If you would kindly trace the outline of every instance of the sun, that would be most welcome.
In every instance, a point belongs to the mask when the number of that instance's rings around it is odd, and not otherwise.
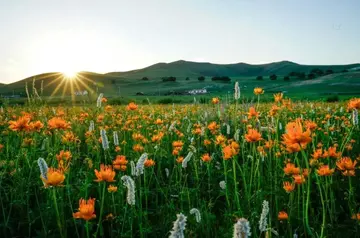
[[[73,71],[65,71],[61,74],[63,74],[64,78],[69,79],[73,79],[77,77],[78,73],[79,72]]]

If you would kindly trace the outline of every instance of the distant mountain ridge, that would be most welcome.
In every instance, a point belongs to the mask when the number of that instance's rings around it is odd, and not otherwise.
[[[354,69],[360,68],[360,64],[334,65],[304,65],[288,61],[283,61],[264,64],[250,64],[244,63],[222,64],[216,64],[205,62],[195,62],[181,60],[168,63],[159,63],[140,69],[122,72],[112,72],[101,74],[90,72],[80,72],[78,75],[83,82],[75,82],[72,90],[83,90],[88,87],[96,88],[97,83],[107,90],[114,94],[121,94],[119,87],[126,91],[133,93],[145,89],[153,88],[152,91],[160,91],[154,88],[160,87],[172,90],[184,89],[193,85],[193,87],[201,87],[193,81],[184,81],[187,78],[194,80],[201,76],[208,78],[216,76],[227,76],[238,81],[238,78],[253,78],[259,76],[267,77],[273,74],[280,76],[288,75],[292,72],[302,72],[308,74],[311,70],[318,69],[324,71],[330,70],[337,73],[344,71],[350,71]],[[44,95],[51,95],[58,86],[66,86],[69,82],[62,82],[63,78],[62,73],[46,73],[29,77],[25,79],[12,83],[4,85],[0,85],[0,94],[18,93],[24,97],[26,81],[30,90],[34,77],[36,80],[36,86],[38,89],[43,81]],[[172,76],[177,78],[176,82],[164,84],[161,80],[162,77],[168,77]],[[208,79],[206,81],[210,86],[213,82]],[[148,78],[148,81],[140,80],[145,77]],[[66,90],[63,91],[68,95],[71,94]]]

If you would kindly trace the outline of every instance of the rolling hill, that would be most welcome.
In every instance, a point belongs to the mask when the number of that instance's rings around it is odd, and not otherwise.
[[[360,72],[353,70],[359,68],[360,64],[340,65],[303,65],[287,61],[276,62],[267,64],[252,65],[243,63],[231,64],[216,64],[192,62],[180,60],[170,63],[160,63],[141,69],[124,72],[112,72],[104,74],[100,74],[91,72],[80,72],[77,78],[71,80],[65,79],[61,73],[47,73],[30,77],[7,85],[0,85],[0,95],[17,95],[21,97],[26,97],[25,87],[26,83],[29,91],[32,91],[33,80],[35,79],[35,87],[40,95],[41,91],[41,85],[43,85],[42,96],[69,96],[75,94],[71,92],[86,90],[90,92],[102,92],[109,96],[133,96],[140,92],[148,96],[155,95],[162,95],[167,94],[172,91],[176,91],[180,92],[192,89],[207,88],[209,92],[216,93],[221,93],[232,91],[234,81],[238,81],[242,87],[242,92],[250,94],[253,87],[258,86],[263,87],[268,91],[286,91],[290,94],[303,93],[318,95],[336,93],[340,94],[345,93],[355,93],[360,92]],[[307,74],[314,69],[319,69],[323,71],[330,70],[336,73],[327,75],[310,80],[301,80],[291,76],[290,81],[284,81],[282,77],[293,72],[302,72]],[[214,76],[229,76],[233,82],[215,82],[210,79]],[[174,82],[162,82],[161,77],[173,76],[178,79]],[[277,80],[271,80],[267,77],[272,74],[275,74],[279,76]],[[205,82],[198,81],[198,76],[206,76]],[[264,76],[264,80],[256,80],[256,76]],[[149,80],[142,80],[143,76],[149,78]],[[342,72],[345,70],[350,72]]]

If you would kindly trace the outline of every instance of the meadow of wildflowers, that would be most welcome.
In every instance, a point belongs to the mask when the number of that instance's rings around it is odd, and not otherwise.
[[[231,103],[225,103],[219,98],[213,98],[208,105],[191,104],[185,105],[138,105],[134,102],[126,106],[110,106],[102,93],[93,106],[55,107],[29,105],[25,107],[3,107],[0,112],[0,237],[275,237],[359,237],[360,206],[358,161],[360,157],[358,114],[360,99],[355,98],[345,102],[330,103],[318,102],[293,102],[282,94],[274,94],[274,103],[261,103],[261,95],[267,92],[260,88],[254,88],[255,100],[250,102],[242,100],[239,85],[235,84],[235,96]]]

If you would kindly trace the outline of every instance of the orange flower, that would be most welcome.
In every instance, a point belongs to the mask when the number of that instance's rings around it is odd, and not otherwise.
[[[114,169],[124,171],[127,169],[127,165],[128,161],[124,155],[117,155],[115,160],[113,161],[113,165]]]
[[[247,112],[248,116],[248,119],[251,119],[253,117],[257,118],[259,115],[258,111],[257,113],[254,107],[250,107],[249,110],[248,114]]]
[[[359,111],[360,107],[360,98],[353,98],[355,99],[351,99],[348,103],[348,110],[358,109]]]
[[[262,140],[261,134],[255,129],[249,129],[247,134],[245,136],[246,141],[249,142],[256,142]]]
[[[144,147],[139,144],[135,144],[133,147],[133,150],[136,152],[140,152],[144,151]]]
[[[300,119],[297,119],[295,122],[291,122],[287,124],[286,129],[287,133],[282,135],[283,139],[283,144],[287,146],[288,151],[296,151],[300,148],[300,144],[302,148],[306,148],[306,145],[312,141],[311,137],[311,132],[308,128],[306,131],[303,131],[303,127],[302,127]]]
[[[334,169],[330,169],[329,166],[330,165],[324,165],[320,167],[317,171],[318,175],[321,176],[330,176],[334,173]]]
[[[261,88],[258,87],[254,88],[254,93],[255,95],[259,95],[264,93],[264,90]]]
[[[163,119],[162,121],[159,117],[155,122],[156,125],[160,125],[163,124]]]
[[[304,175],[293,175],[294,181],[294,183],[299,185],[305,183],[305,179]]]
[[[208,128],[213,134],[217,132],[215,131],[219,128],[219,124],[218,126],[217,123],[213,121],[214,122],[212,122],[208,124]]]
[[[269,113],[270,116],[272,116],[276,115],[277,111],[280,110],[280,109],[281,108],[276,105],[272,105],[271,109]]]
[[[306,128],[312,131],[313,131],[317,128],[317,124],[314,122],[310,120],[306,120],[308,121],[305,121],[305,124]]]
[[[207,146],[207,145],[211,145],[211,141],[207,139],[204,140],[204,145]]]
[[[300,174],[300,169],[295,166],[295,164],[291,163],[287,163],[283,170],[285,171],[283,172],[287,175],[295,175]]]
[[[207,152],[206,154],[202,155],[201,159],[202,159],[203,162],[210,162],[211,160],[211,158]]]
[[[217,136],[215,140],[215,144],[218,145],[219,145],[223,146],[226,140],[225,136],[224,136],[220,134],[220,135]]]
[[[39,132],[43,127],[44,126],[43,123],[39,122],[41,121],[35,121],[37,122],[32,122],[28,125],[30,126],[31,130]]]
[[[66,122],[66,121],[61,118],[57,117],[55,117],[51,119],[48,122],[48,128],[51,130],[57,129],[61,129],[64,130],[69,129],[71,128],[70,124]]]
[[[138,104],[137,106],[134,102],[131,102],[127,105],[126,109],[128,110],[132,110],[132,111],[137,109],[138,108]]]
[[[70,131],[71,132],[66,132],[62,137],[62,141],[64,144],[69,143],[75,142],[79,142],[78,136],[77,138],[74,133]]]
[[[176,148],[182,148],[183,144],[183,142],[181,141],[174,141],[172,144],[173,147]]]
[[[117,191],[118,188],[116,186],[110,185],[109,185],[107,190],[108,190],[109,193],[113,193]]]
[[[212,104],[218,104],[220,100],[218,99],[220,98],[214,97],[216,98],[212,98]]]
[[[102,103],[106,103],[108,101],[107,98],[103,97],[101,100]]]
[[[87,221],[92,219],[96,218],[95,209],[95,198],[91,198],[88,200],[80,199],[79,202],[79,211],[75,213],[73,213],[73,217],[77,219],[83,219]]]
[[[281,101],[283,97],[283,93],[278,93],[273,95],[274,97],[275,102],[280,102]]]
[[[65,178],[65,175],[64,175],[62,170],[53,168],[48,168],[47,175],[46,173],[46,178],[42,177],[44,176],[40,176],[41,180],[44,182],[44,186],[46,187],[53,186],[61,186]]]
[[[71,159],[72,157],[72,155],[70,151],[67,151],[61,150],[59,154],[56,155],[56,157],[58,161],[63,160],[67,160],[67,161]]]
[[[182,163],[184,158],[181,156],[182,157],[178,157],[176,160],[177,163]]]
[[[284,182],[283,185],[284,190],[288,193],[292,192],[295,188],[295,184],[293,183],[288,182]]]
[[[223,149],[223,158],[224,160],[228,160],[228,159],[232,158],[233,154],[233,150],[232,150],[231,146],[225,146]]]
[[[95,174],[97,178],[98,179],[93,181],[99,182],[104,181],[108,182],[112,182],[116,181],[114,179],[115,175],[115,171],[113,171],[112,167],[107,165],[101,164],[100,167],[100,171],[99,171],[95,169]]]
[[[147,167],[151,167],[155,165],[155,161],[152,159],[146,159],[144,163],[144,166]]]
[[[337,148],[335,146],[333,147],[329,147],[327,151],[323,153],[325,154],[323,156],[324,158],[328,157],[335,158],[339,158],[341,156],[341,152],[336,152]]]
[[[357,163],[357,161],[353,161],[348,157],[344,157],[342,158],[336,162],[336,163],[338,170],[342,171],[342,174],[345,176],[355,176],[355,167]]]
[[[360,221],[360,213],[356,213],[358,214],[353,214],[351,218],[355,220],[356,220]]]
[[[288,218],[288,214],[284,211],[280,211],[278,214],[278,220],[282,221],[283,220],[287,220]]]
[[[30,117],[26,116],[22,116],[24,117],[19,117],[17,121],[9,121],[9,128],[13,131],[29,131],[31,129],[30,122]]]

